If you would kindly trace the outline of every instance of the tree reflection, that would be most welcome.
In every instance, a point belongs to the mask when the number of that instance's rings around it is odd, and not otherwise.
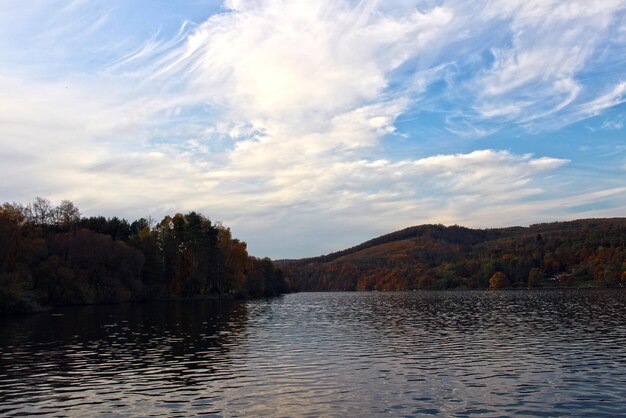
[[[177,387],[184,387],[188,390],[203,390],[214,381],[231,378],[235,372],[232,368],[231,349],[240,345],[244,337],[247,311],[245,303],[231,300],[206,300],[78,307],[59,309],[49,314],[2,319],[0,335],[0,396],[7,401],[49,395],[61,402],[67,402],[73,388],[79,388],[94,392],[92,397],[112,386],[125,389],[125,396],[152,396]]]

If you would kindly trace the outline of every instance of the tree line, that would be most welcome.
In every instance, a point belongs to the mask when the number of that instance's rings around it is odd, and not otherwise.
[[[471,229],[458,226],[424,225],[405,229],[372,240],[352,248],[320,257],[286,261],[279,264],[300,290],[307,291],[392,290],[443,289],[463,288],[472,289],[530,287],[615,287],[626,285],[626,218],[592,219],[532,225],[526,228],[518,227],[491,229]]]
[[[72,201],[65,200],[55,207],[48,199],[38,197],[30,204],[4,203],[0,208],[0,312],[34,311],[46,306],[73,304],[106,303],[163,299],[215,297],[219,296],[246,297],[272,296],[290,291],[283,273],[267,258],[259,259],[248,254],[246,243],[233,237],[230,229],[219,223],[214,224],[206,217],[196,212],[166,216],[160,222],[143,218],[131,222],[117,217],[107,218],[101,216],[83,217]]]

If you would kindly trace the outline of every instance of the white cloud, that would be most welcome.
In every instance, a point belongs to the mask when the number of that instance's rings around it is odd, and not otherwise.
[[[321,124],[318,128],[323,129],[329,115],[349,111],[373,100],[378,101],[388,85],[388,74],[410,58],[427,48],[430,41],[450,29],[446,26],[452,14],[443,7],[423,11],[407,9],[406,17],[394,19],[379,13],[372,2],[364,2],[354,8],[340,2],[243,1],[230,5],[230,12],[214,16],[191,32],[183,44],[160,58],[161,65],[154,72],[156,80],[182,76],[188,81],[187,88],[193,97],[224,107],[233,119],[239,118],[262,125],[267,119],[296,126],[300,123]]]
[[[624,126],[624,121],[623,116],[622,118],[614,119],[608,119],[603,121],[601,125],[601,128],[605,130],[618,130],[623,128]]]
[[[626,102],[626,82],[621,82],[616,85],[608,92],[587,103],[582,104],[580,108],[581,113],[587,116],[594,116],[609,108],[620,104]]]
[[[481,116],[488,119],[495,117],[529,126],[544,123],[547,117],[563,119],[561,125],[580,119],[574,105],[579,98],[584,100],[595,92],[586,90],[578,76],[591,63],[599,67],[603,58],[595,53],[600,44],[606,48],[606,40],[612,38],[626,5],[623,0],[601,1],[509,1],[495,0],[488,3],[486,18],[506,19],[511,35],[511,45],[505,48],[497,47],[492,49],[494,63],[476,82],[477,101],[476,108]],[[549,127],[555,126],[550,120]]]
[[[566,213],[567,207],[579,204],[575,196],[559,189],[545,177],[567,167],[567,160],[488,149],[430,156],[403,152],[401,161],[387,154],[383,139],[397,147],[396,119],[408,111],[433,110],[447,114],[447,130],[459,137],[479,137],[495,133],[504,122],[528,126],[565,115],[571,120],[590,116],[623,102],[623,81],[595,98],[579,75],[591,61],[598,60],[597,48],[614,26],[625,2],[485,1],[469,6],[462,1],[402,1],[376,2],[230,0],[225,9],[198,24],[186,24],[169,39],[157,34],[87,74],[78,74],[70,85],[60,76],[53,82],[36,81],[32,73],[0,77],[0,122],[3,152],[0,176],[15,179],[1,185],[0,192],[10,200],[27,200],[36,195],[74,199],[84,212],[135,217],[195,209],[233,226],[258,255],[304,255],[331,250],[321,244],[331,242],[338,248],[357,242],[340,234],[362,231],[362,238],[420,222],[461,223],[476,226],[499,225],[549,214]],[[79,1],[55,16],[59,19],[76,14],[75,25],[91,22],[107,23],[88,13],[93,3]],[[585,190],[583,201],[604,200],[623,202],[623,189],[607,194]],[[62,44],[71,27],[60,22],[49,43]],[[304,248],[312,232],[326,235],[313,250]],[[547,208],[529,201],[544,201],[551,192]]]

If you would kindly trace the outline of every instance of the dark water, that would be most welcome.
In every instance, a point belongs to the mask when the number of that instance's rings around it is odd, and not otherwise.
[[[448,416],[486,415],[607,416],[626,415],[626,293],[617,290],[591,291],[368,293],[309,293],[289,295],[277,299],[245,302],[219,301],[69,308],[37,316],[0,318],[0,416],[45,414],[69,416],[104,414],[111,416],[186,416],[200,414],[231,416],[410,416],[433,414]]]

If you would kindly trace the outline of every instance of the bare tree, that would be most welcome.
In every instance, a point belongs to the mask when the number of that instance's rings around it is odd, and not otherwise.
[[[55,208],[54,212],[56,220],[56,224],[60,226],[65,228],[69,228],[77,223],[80,219],[80,212],[78,208],[69,200],[64,200]]]
[[[41,225],[47,225],[51,224],[54,220],[54,213],[55,211],[51,203],[48,199],[40,197],[36,197],[34,202],[28,205],[26,209],[27,216],[34,224]]]

